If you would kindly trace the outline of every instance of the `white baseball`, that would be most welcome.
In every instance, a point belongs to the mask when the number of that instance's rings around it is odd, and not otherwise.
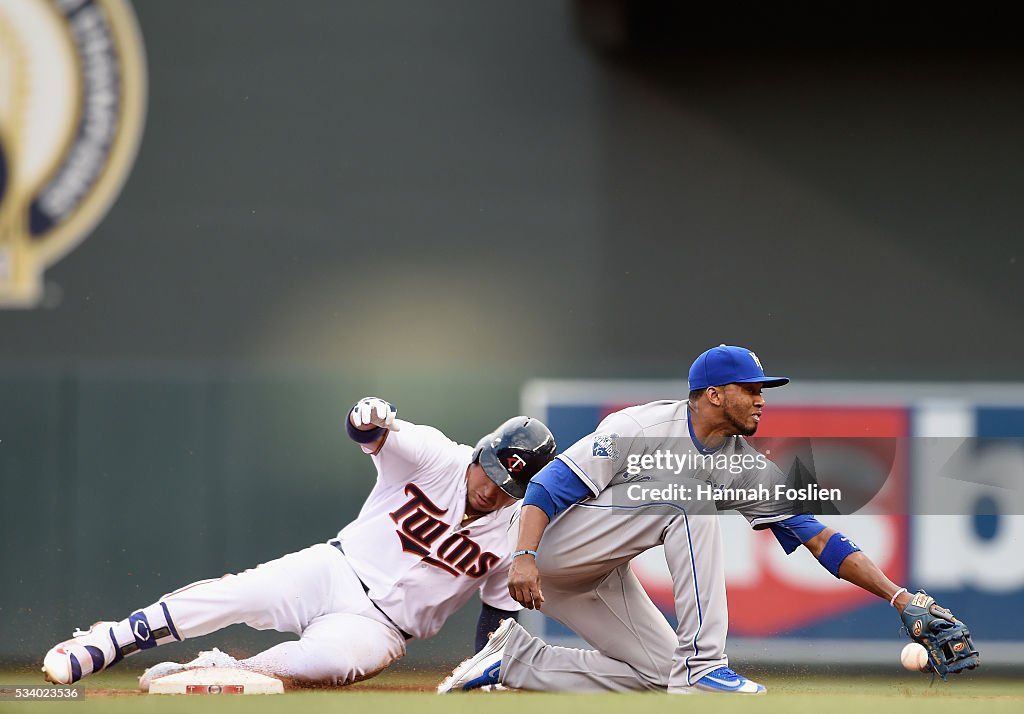
[[[909,671],[916,672],[928,671],[928,657],[927,650],[921,644],[914,642],[910,642],[901,650],[900,660],[903,667]]]

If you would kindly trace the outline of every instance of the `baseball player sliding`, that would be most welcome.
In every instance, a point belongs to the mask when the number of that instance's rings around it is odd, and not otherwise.
[[[767,688],[731,670],[725,651],[728,617],[718,510],[738,510],[754,529],[770,528],[787,554],[803,544],[829,572],[883,598],[899,610],[911,636],[929,648],[932,668],[941,675],[975,667],[979,659],[966,628],[923,592],[913,596],[889,580],[853,541],[802,511],[802,505],[763,498],[787,480],[779,468],[744,441],[756,432],[766,403],[761,391],[787,384],[789,378],[766,376],[756,354],[744,348],[723,345],[700,354],[689,370],[690,395],[686,401],[660,401],[625,409],[605,417],[595,433],[577,442],[538,473],[526,491],[508,585],[511,595],[526,608],[537,608],[575,631],[596,649],[584,650],[547,645],[510,619],[505,620],[478,654],[461,665],[438,688],[439,694],[497,684],[528,690],[585,691],[659,690],[682,694],[709,692],[760,694]],[[672,579],[678,626],[674,632],[629,568],[630,561],[641,552],[663,544]],[[643,492],[670,493],[681,486],[712,488],[717,495],[704,501],[643,497]],[[658,467],[657,455],[672,455],[672,468]]]
[[[341,685],[372,677],[405,654],[407,640],[431,638],[448,618],[478,590],[483,604],[478,626],[478,648],[503,617],[514,619],[519,606],[507,593],[507,574],[511,563],[508,530],[532,476],[553,458],[557,445],[544,423],[525,416],[509,419],[473,447],[454,443],[437,429],[396,419],[396,409],[384,400],[368,396],[357,403],[347,415],[347,432],[373,460],[378,478],[357,519],[341,530],[334,539],[238,573],[194,583],[166,595],[123,620],[100,622],[49,650],[42,668],[47,681],[67,685],[108,667],[141,650],[204,635],[236,623],[297,634],[300,639],[281,643],[248,659],[237,660],[215,649],[186,664],[162,663],[148,669],[139,682],[146,691],[153,679],[190,668],[217,666],[244,668],[300,684]]]

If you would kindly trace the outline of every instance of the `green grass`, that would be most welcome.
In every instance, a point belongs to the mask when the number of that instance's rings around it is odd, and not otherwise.
[[[581,695],[503,692],[456,695],[440,698],[432,693],[443,672],[390,671],[372,680],[339,690],[290,692],[282,696],[254,697],[170,697],[135,695],[137,671],[115,669],[85,680],[86,700],[78,702],[0,702],[0,712],[28,712],[36,714],[52,711],[79,714],[134,712],[190,712],[226,714],[245,712],[252,714],[291,711],[385,714],[413,709],[420,714],[563,714],[577,707],[589,714],[674,714],[685,706],[686,712],[777,714],[902,714],[915,709],[934,714],[961,714],[967,708],[983,707],[985,712],[1019,712],[1024,706],[1024,680],[1004,678],[987,678],[965,675],[947,684],[937,681],[930,687],[930,677],[902,674],[891,677],[810,675],[802,677],[765,675],[759,679],[770,688],[767,697],[707,696],[680,698],[657,694]],[[41,681],[35,673],[0,672],[0,683],[40,685]],[[124,690],[124,695],[90,694],[90,690]]]

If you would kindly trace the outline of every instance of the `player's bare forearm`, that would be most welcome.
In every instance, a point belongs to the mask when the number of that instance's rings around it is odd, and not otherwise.
[[[540,577],[535,558],[529,554],[521,554],[513,559],[509,572],[509,593],[519,604],[528,609],[539,609],[544,600],[540,585]],[[537,506],[527,505],[522,508],[520,519],[520,530],[516,551],[536,551],[549,521],[547,514]]]
[[[538,546],[549,521],[547,514],[539,507],[532,505],[524,505],[521,510],[518,542],[516,550],[536,550]]]
[[[873,594],[886,600],[890,600],[899,587],[888,578],[869,557],[862,552],[858,551],[850,554],[843,560],[839,568],[839,577]],[[825,528],[822,532],[810,539],[804,544],[816,558],[819,558],[827,542],[837,532],[831,528]],[[901,612],[911,596],[904,591],[896,599],[894,604]]]

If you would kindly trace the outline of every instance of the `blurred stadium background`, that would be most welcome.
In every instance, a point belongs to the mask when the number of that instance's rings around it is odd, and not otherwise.
[[[342,434],[344,410],[364,393],[395,401],[403,417],[439,426],[455,439],[470,443],[512,413],[535,405],[537,380],[680,380],[695,354],[721,341],[755,348],[768,368],[795,378],[791,408],[847,405],[844,395],[864,391],[914,424],[932,389],[953,399],[965,435],[1024,436],[1023,355],[1024,65],[1009,24],[984,3],[954,13],[912,3],[823,9],[816,4],[548,1],[213,2],[134,2],[148,65],[148,107],[139,155],[114,205],[85,241],[48,270],[37,307],[0,310],[0,663],[30,664],[77,626],[124,615],[187,582],[247,567],[330,537],[356,514],[373,480],[372,466]],[[936,588],[1010,664],[1024,662],[1021,624],[1006,617],[1024,602],[1018,517],[977,520],[968,510],[949,538],[913,543],[914,522],[895,528],[885,552],[909,586]],[[883,607],[822,592],[746,547],[734,562],[751,565],[733,600],[734,631],[750,658],[772,651],[766,637],[786,640],[782,661],[805,662],[826,651],[863,652],[863,637],[887,640],[883,658],[895,666],[900,645],[897,619]],[[439,638],[410,647],[409,666],[447,664],[469,654],[475,603],[446,625]],[[586,411],[553,425],[563,445],[580,435],[580,421],[652,387],[633,383],[615,396],[590,382]],[[217,646],[253,651],[279,636],[239,630],[140,657],[139,664]],[[757,593],[834,602],[811,617],[757,619]],[[928,554],[970,574],[955,582],[929,582]],[[832,382],[834,391],[798,391],[799,381]]]

